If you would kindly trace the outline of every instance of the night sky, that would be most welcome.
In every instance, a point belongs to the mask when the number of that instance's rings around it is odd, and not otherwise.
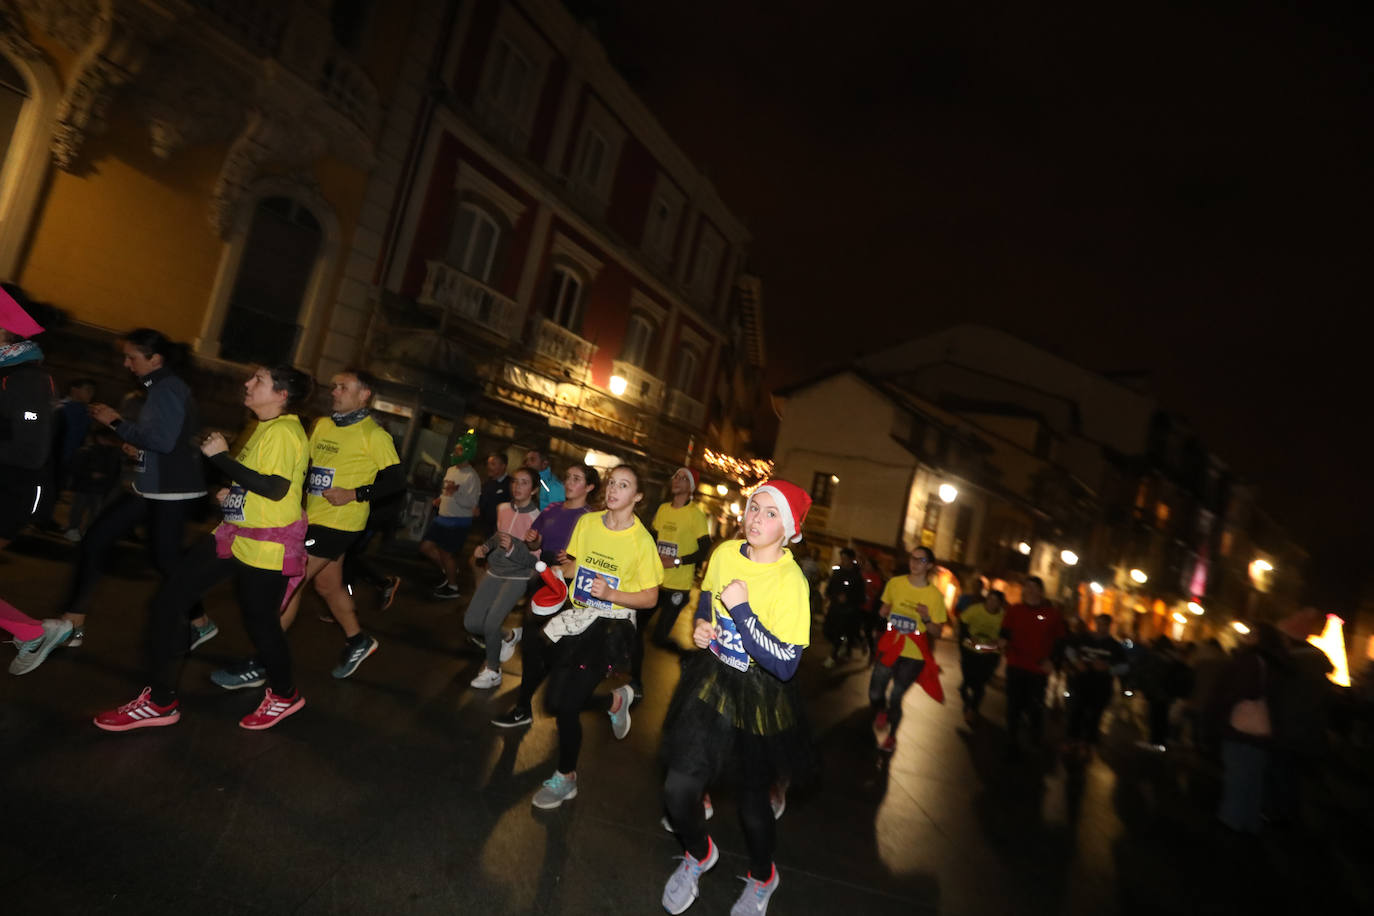
[[[1370,4],[1097,4],[960,4],[718,0],[598,0],[568,5],[593,16],[613,61],[752,231],[751,268],[764,278],[770,387],[780,386],[893,341],[964,322],[991,324],[1098,371],[1144,370],[1160,403],[1185,417],[1225,461],[1261,488],[1261,502],[1314,552],[1312,597],[1330,610],[1351,610],[1371,564],[1363,555],[1374,540],[1367,466],[1369,284],[1362,282],[1372,240]]]

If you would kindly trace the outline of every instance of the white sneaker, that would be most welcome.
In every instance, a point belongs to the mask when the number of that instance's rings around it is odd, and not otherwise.
[[[69,528],[65,533],[64,538],[70,542],[76,543],[81,541],[82,535],[78,528]]]
[[[619,697],[619,708],[614,711],[608,710],[614,737],[619,740],[623,740],[629,733],[631,726],[630,706],[633,702],[634,696],[633,689],[627,685],[616,688],[613,692],[613,697]]]
[[[503,639],[500,649],[500,661],[504,663],[508,661],[513,657],[516,647],[521,640],[522,636],[523,628],[515,627],[509,636]]]
[[[477,676],[470,682],[470,686],[481,689],[493,688],[499,686],[502,681],[502,676],[500,671],[487,668],[484,666]]]

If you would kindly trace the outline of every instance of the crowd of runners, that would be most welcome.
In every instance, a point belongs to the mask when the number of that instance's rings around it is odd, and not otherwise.
[[[464,562],[485,567],[463,613],[463,625],[485,654],[471,688],[499,688],[506,664],[521,653],[519,690],[493,727],[529,726],[538,689],[559,736],[556,769],[531,798],[536,808],[554,809],[577,796],[584,710],[604,711],[614,737],[624,739],[643,691],[645,640],[679,650],[684,662],[661,729],[664,825],[680,839],[684,853],[665,884],[661,903],[670,914],[687,910],[720,853],[707,828],[711,788],[727,782],[734,791],[750,864],[745,889],[731,913],[763,914],[780,881],[773,854],[787,790],[812,780],[818,765],[796,676],[820,602],[828,606],[822,631],[831,648],[824,667],[865,663],[875,742],[882,752],[895,751],[908,690],[914,685],[943,702],[933,643],[945,633],[958,641],[964,718],[976,723],[989,679],[1004,661],[1009,757],[1041,740],[1046,693],[1069,696],[1068,749],[1088,755],[1128,666],[1126,647],[1112,636],[1110,617],[1072,628],[1035,577],[1025,577],[1014,603],[975,576],[955,603],[937,582],[937,557],[924,545],[907,550],[903,569],[885,580],[869,556],[844,548],[825,583],[814,560],[795,556],[811,501],[805,490],[776,478],[753,488],[730,537],[713,541],[695,470],[682,466],[671,477],[669,499],[649,512],[640,472],[628,463],[606,470],[574,463],[559,478],[544,453],[531,449],[521,467],[509,469],[503,452],[485,456],[486,481],[471,467],[480,454],[471,430],[456,445],[419,550],[441,574],[433,600],[458,600]],[[261,700],[239,723],[248,730],[270,729],[303,710],[287,635],[309,583],[342,636],[334,678],[349,678],[380,646],[360,625],[350,583],[361,576],[381,588],[384,606],[394,599],[400,579],[367,571],[362,553],[376,530],[370,507],[400,495],[407,485],[392,437],[370,414],[377,382],[363,369],[344,369],[328,380],[332,408],[307,429],[300,416],[315,382],[291,366],[257,367],[242,385],[250,425],[231,442],[219,432],[202,433],[195,393],[180,373],[185,349],[154,329],[135,329],[119,339],[124,366],[136,380],[138,395],[114,407],[94,400],[84,379],[60,403],[36,338],[43,326],[8,294],[0,302],[0,548],[33,522],[50,522],[54,487],[73,488],[66,534],[78,547],[60,617],[38,620],[0,599],[0,623],[18,647],[9,673],[29,675],[52,654],[100,637],[101,613],[93,598],[118,541],[142,526],[150,562],[162,578],[148,609],[148,652],[141,691],[94,716],[94,726],[112,733],[175,725],[184,711],[178,691],[184,658],[220,632],[202,604],[209,591],[229,581],[254,655],[213,673],[212,682],[225,689],[262,688]],[[187,544],[198,505],[210,498],[218,504],[219,523]],[[74,484],[76,468],[100,468],[101,498],[85,502]],[[1265,695],[1251,680],[1234,684],[1234,703]],[[674,642],[674,630],[684,609],[690,612],[690,642]],[[1249,809],[1232,800],[1238,829],[1249,829]],[[109,461],[111,449],[129,466],[128,487],[117,487],[122,460]],[[1227,740],[1245,745],[1243,725],[1234,723]]]

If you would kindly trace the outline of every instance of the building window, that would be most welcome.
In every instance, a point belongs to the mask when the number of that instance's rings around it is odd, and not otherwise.
[[[500,233],[499,227],[489,215],[474,205],[465,203],[460,208],[451,240],[447,260],[450,265],[483,283],[489,283]]]
[[[655,200],[651,207],[651,212],[646,234],[645,247],[650,255],[662,262],[667,262],[671,257],[675,226],[675,211],[666,197],[659,196]]]
[[[675,371],[674,386],[677,390],[689,396],[694,396],[699,364],[696,352],[691,347],[683,346],[680,351]]]
[[[586,189],[593,192],[599,192],[601,188],[602,171],[607,159],[608,145],[606,140],[596,129],[588,128],[583,135],[576,172],[577,181]]]
[[[513,119],[522,116],[526,96],[529,91],[535,69],[528,57],[519,50],[509,38],[501,37],[492,48],[492,59],[486,93],[494,108]]]
[[[828,471],[818,471],[813,474],[813,480],[810,493],[814,505],[830,507],[837,477]]]
[[[689,286],[694,292],[703,297],[709,296],[712,291],[720,257],[720,249],[718,241],[712,237],[704,237],[699,247],[697,256]]]
[[[219,353],[223,358],[239,362],[271,365],[291,361],[299,334],[298,319],[304,297],[322,248],[323,231],[314,214],[290,197],[267,197],[258,204],[252,220],[221,334]]]
[[[562,266],[554,268],[551,278],[546,306],[546,313],[551,321],[577,334],[580,330],[582,295],[582,281],[571,271]]]
[[[654,330],[652,322],[644,316],[636,314],[629,318],[621,359],[641,369],[647,369],[648,358]]]

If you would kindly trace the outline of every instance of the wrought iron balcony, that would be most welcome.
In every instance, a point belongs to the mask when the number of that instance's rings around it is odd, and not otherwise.
[[[672,419],[689,427],[698,428],[704,423],[705,405],[701,402],[677,390],[673,390],[668,393],[666,405],[666,413]]]
[[[437,307],[446,313],[449,320],[455,319],[477,325],[504,340],[512,340],[518,336],[523,318],[522,310],[515,301],[449,265],[439,261],[428,261],[425,281],[418,300],[419,304]]]
[[[591,361],[596,349],[595,345],[545,317],[540,321],[534,335],[533,352],[535,357],[553,364],[566,372],[566,378],[578,382],[585,382],[589,377]]]
[[[633,364],[617,359],[613,364],[613,374],[625,379],[627,384],[623,399],[648,409],[658,410],[663,401],[664,391],[664,383],[658,378]]]

